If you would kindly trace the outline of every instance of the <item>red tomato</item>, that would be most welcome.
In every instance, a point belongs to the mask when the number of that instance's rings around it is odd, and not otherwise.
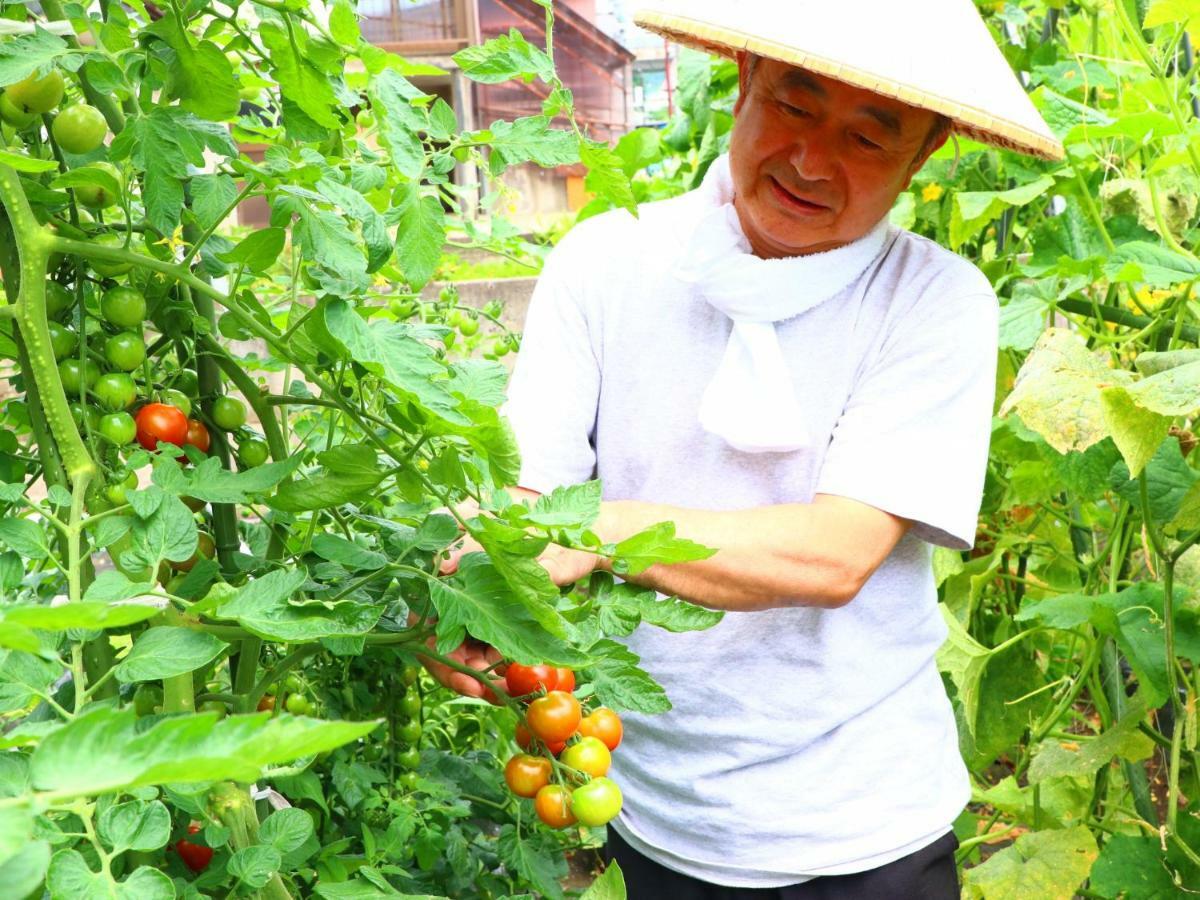
[[[564,667],[556,667],[556,676],[557,680],[556,689],[561,691],[570,692],[574,690],[576,683],[574,672],[570,668]]]
[[[510,759],[505,768],[505,779],[511,791],[518,796],[530,798],[535,796],[541,788],[549,783],[552,768],[549,759],[525,754],[517,754]]]
[[[576,819],[571,810],[571,790],[561,785],[549,784],[538,790],[534,800],[535,811],[542,822],[552,828],[563,828],[575,823]]]
[[[137,428],[137,441],[148,450],[155,450],[158,442],[170,443],[182,447],[188,436],[188,420],[180,410],[175,407],[158,403],[151,403],[142,407],[135,416]]]
[[[610,709],[601,707],[582,719],[578,728],[581,735],[599,738],[610,751],[615,750],[620,743],[623,735],[623,728],[620,720],[616,713]]]
[[[572,694],[556,690],[531,702],[526,717],[529,730],[541,740],[548,743],[567,740],[575,731],[581,720],[581,707],[579,702]]]
[[[195,873],[203,872],[211,862],[214,852],[210,847],[181,838],[174,846],[185,865]],[[201,830],[198,823],[192,821],[187,828],[188,835],[195,835]]]
[[[508,691],[511,696],[518,697],[534,693],[540,687],[548,692],[556,689],[557,685],[556,668],[546,665],[538,665],[528,666],[514,662],[508,665],[505,677]]]
[[[188,419],[187,424],[186,443],[195,447],[203,453],[207,453],[210,446],[210,435],[205,425],[197,419]]]
[[[516,724],[515,735],[516,741],[522,749],[528,749],[533,741],[533,736],[526,724],[522,720]],[[548,751],[557,756],[565,748],[565,741],[557,741],[544,743]]]

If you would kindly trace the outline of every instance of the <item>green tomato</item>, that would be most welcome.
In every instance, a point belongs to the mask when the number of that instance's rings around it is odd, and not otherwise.
[[[235,315],[229,312],[225,312],[218,318],[217,327],[220,334],[228,339],[241,341],[251,339],[252,335],[236,317]]]
[[[47,324],[50,337],[52,351],[56,361],[60,361],[74,353],[78,343],[77,333],[56,322],[50,320]]]
[[[58,282],[48,280],[46,284],[45,297],[46,310],[48,318],[54,318],[74,304],[74,296],[72,292]]]
[[[172,383],[177,390],[190,397],[195,397],[198,392],[198,378],[197,374],[193,369],[187,368],[180,369]]]
[[[406,722],[399,726],[397,730],[397,736],[403,741],[408,744],[416,744],[419,740],[422,734],[422,727],[420,723],[414,720]]]
[[[111,207],[117,202],[119,191],[115,194],[110,188],[96,184],[82,184],[72,188],[77,200],[85,206],[96,209],[103,209]],[[102,161],[86,165],[75,171],[82,171],[92,169],[97,169],[105,171],[115,179],[119,189],[123,189],[123,179],[119,169],[110,163]]]
[[[185,416],[190,417],[192,409],[192,404],[190,398],[185,394],[178,390],[172,389],[167,389],[162,392],[161,397],[161,402],[168,405],[177,407]]]
[[[313,708],[311,703],[307,697],[300,693],[292,693],[287,696],[285,705],[288,712],[297,715],[306,716],[311,714]]]
[[[101,419],[101,413],[92,406],[81,404],[78,400],[69,401],[69,406],[72,417],[78,427],[82,428],[86,427],[93,431],[98,430]]]
[[[219,396],[213,402],[210,415],[217,427],[227,431],[234,431],[246,423],[246,411],[244,403],[235,398],[227,396]]]
[[[199,705],[197,712],[214,712],[218,714],[218,718],[223,718],[227,711],[225,704],[218,700],[208,700]],[[177,576],[168,583],[167,590],[171,593],[176,593],[176,591],[171,589],[173,586],[177,588],[179,584],[175,584],[177,578],[180,583],[184,579]]]
[[[305,685],[301,678],[296,673],[292,672],[287,675],[283,684],[283,688],[288,694],[297,693],[302,693],[305,689]]]
[[[468,315],[462,318],[459,324],[459,330],[466,338],[477,333],[480,327],[478,318]]]
[[[11,103],[23,112],[39,114],[48,112],[57,106],[62,99],[64,92],[64,80],[62,74],[56,69],[52,69],[48,74],[38,77],[34,72],[21,81],[9,86],[5,93]]]
[[[413,315],[417,308],[417,304],[410,300],[399,298],[391,298],[388,302],[389,309],[397,319],[407,319]]]
[[[13,103],[7,92],[0,96],[0,119],[12,126],[19,131],[27,129],[35,123],[40,117],[35,113],[26,113]]]
[[[256,439],[248,439],[240,442],[238,449],[238,457],[245,468],[253,468],[263,464],[267,461],[269,454],[269,448],[264,441]]]
[[[420,751],[415,747],[409,747],[404,750],[396,754],[395,760],[398,765],[403,768],[409,770],[414,770],[420,765]]]
[[[407,686],[415,684],[419,679],[421,667],[411,663],[405,663],[400,670],[401,681]]]
[[[82,389],[91,390],[100,376],[101,372],[98,365],[90,360],[83,364],[76,358],[70,358],[62,360],[58,367],[60,378],[67,395],[78,395]]]
[[[598,777],[573,790],[571,797],[571,811],[582,825],[596,827],[606,824],[618,814],[622,805],[622,796],[619,786],[608,777]]]
[[[105,491],[105,498],[115,506],[120,506],[126,503],[127,497],[127,489],[123,483],[117,482],[106,486]]]
[[[146,358],[146,349],[142,338],[131,332],[122,332],[108,338],[105,343],[104,351],[106,360],[115,368],[128,372],[137,369]]]
[[[100,433],[105,439],[118,446],[124,446],[133,442],[137,430],[135,421],[132,416],[125,412],[118,412],[105,415],[100,419],[99,428]]]
[[[399,775],[396,780],[397,787],[407,791],[413,791],[418,787],[419,781],[419,777],[416,772],[410,771],[406,771]]]
[[[106,321],[115,326],[127,329],[141,328],[146,315],[147,304],[141,292],[131,287],[121,285],[106,290],[101,299],[101,314]]]
[[[163,692],[161,687],[155,684],[147,683],[141,683],[134,694],[133,701],[135,712],[139,717],[161,712],[163,701]]]
[[[99,276],[110,278],[114,278],[128,273],[132,267],[132,263],[125,261],[113,261],[90,258],[86,261]],[[125,249],[124,240],[119,236],[110,232],[101,235],[93,239],[93,243],[118,249]]]
[[[506,338],[502,336],[497,338],[492,342],[491,352],[496,357],[502,357],[508,354],[511,348]]]
[[[422,708],[422,699],[420,694],[417,690],[410,688],[401,697],[397,705],[400,712],[408,719],[418,719]]]
[[[70,153],[79,154],[89,153],[101,146],[108,131],[107,122],[98,109],[86,104],[76,104],[62,111],[54,120],[51,127],[51,134],[60,147]]]
[[[111,372],[102,375],[97,379],[93,392],[96,398],[105,409],[116,412],[123,411],[133,404],[136,397],[136,386],[133,380],[129,375],[119,372]]]

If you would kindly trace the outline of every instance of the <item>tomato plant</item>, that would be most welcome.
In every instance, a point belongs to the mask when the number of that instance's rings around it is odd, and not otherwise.
[[[596,191],[628,200],[629,182],[613,151],[585,135],[548,53],[515,33],[464,48],[454,63],[468,78],[538,80],[551,99],[543,112],[462,130],[453,109],[395,54],[362,38],[355,4],[64,4],[7,4],[0,43],[0,113],[7,145],[0,157],[0,378],[0,519],[0,708],[9,749],[0,861],[11,895],[61,897],[79,883],[104,896],[316,896],[379,890],[438,896],[556,895],[568,837],[540,824],[567,822],[567,797],[531,816],[502,774],[524,706],[499,684],[490,704],[464,703],[423,673],[418,660],[449,661],[456,645],[480,638],[504,658],[541,658],[560,690],[579,676],[600,703],[663,712],[667,699],[622,643],[630,615],[602,617],[597,606],[648,609],[633,588],[604,573],[564,591],[531,572],[534,545],[585,547],[600,495],[586,485],[567,486],[540,501],[552,528],[529,519],[530,505],[493,503],[519,476],[511,435],[500,414],[505,368],[486,355],[492,341],[517,349],[497,301],[469,311],[456,289],[426,292],[451,241],[533,262],[545,252],[504,217],[490,192],[514,165],[599,166],[608,174]],[[456,524],[439,510],[468,499],[482,504],[485,550],[442,579],[435,561],[457,538]],[[654,619],[679,628],[709,627],[720,617],[675,600]],[[653,561],[678,563],[708,551],[658,534]],[[540,772],[563,741],[530,741]],[[259,203],[265,218],[253,227],[237,223]]]

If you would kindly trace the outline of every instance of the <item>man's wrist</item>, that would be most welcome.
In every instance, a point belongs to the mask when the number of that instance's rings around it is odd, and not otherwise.
[[[628,505],[629,501],[603,501],[600,506],[600,512],[591,530],[598,536],[602,544],[616,544],[628,537],[626,530],[626,519],[625,510]],[[611,561],[606,557],[598,557],[597,570],[611,571]]]

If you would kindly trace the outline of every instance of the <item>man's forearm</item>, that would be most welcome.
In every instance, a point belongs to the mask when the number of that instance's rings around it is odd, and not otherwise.
[[[749,611],[792,606],[837,607],[849,602],[905,529],[889,516],[881,521],[877,510],[869,511],[875,516],[858,521],[854,510],[816,504],[787,504],[732,511],[709,511],[631,501],[614,501],[603,504],[604,541],[615,543],[660,521],[674,521],[677,535],[718,550],[708,559],[668,565],[658,564],[627,581],[715,609]],[[873,549],[858,554],[854,548],[863,546],[863,527],[879,532],[869,536]],[[886,531],[895,528],[894,537]]]

